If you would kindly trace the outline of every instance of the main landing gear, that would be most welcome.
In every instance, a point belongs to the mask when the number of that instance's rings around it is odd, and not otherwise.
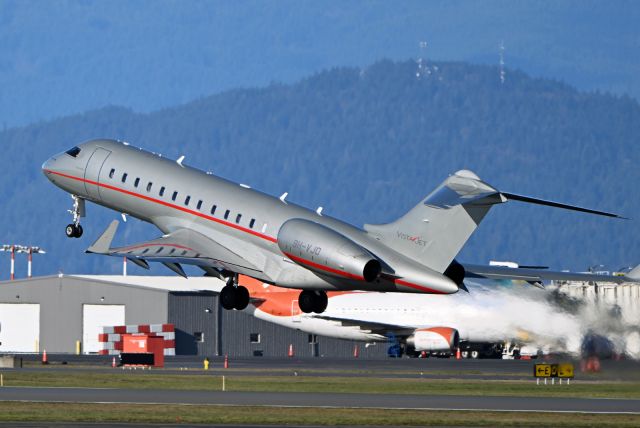
[[[85,216],[85,200],[76,196],[77,195],[71,195],[74,202],[72,210],[67,211],[72,214],[73,218],[73,223],[66,226],[65,232],[68,238],[77,238],[81,237],[83,233],[83,229],[80,223],[80,218]]]
[[[242,310],[248,306],[250,299],[250,294],[246,287],[238,285],[238,275],[234,275],[227,280],[227,285],[221,290],[220,297],[220,302],[223,308],[229,310],[233,309]]]
[[[328,303],[328,298],[326,292],[322,290],[304,290],[299,294],[298,304],[302,312],[307,313],[315,312],[316,313],[321,313],[325,311],[327,307]]]

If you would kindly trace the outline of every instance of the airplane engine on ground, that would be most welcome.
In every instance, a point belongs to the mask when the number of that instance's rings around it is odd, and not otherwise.
[[[418,329],[410,336],[406,339],[406,343],[418,352],[426,351],[429,352],[452,352],[459,346],[459,334],[457,330],[449,327],[432,327],[428,328]]]
[[[277,242],[281,251],[294,262],[306,268],[322,274],[362,281],[372,282],[380,275],[382,268],[380,261],[363,248],[341,234],[330,228],[308,220],[300,219],[292,219],[285,222],[281,227],[277,237]]]

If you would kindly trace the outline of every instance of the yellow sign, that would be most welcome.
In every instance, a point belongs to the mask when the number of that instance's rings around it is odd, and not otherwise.
[[[551,377],[551,365],[549,364],[535,364],[534,367],[534,377]]]
[[[534,377],[541,378],[557,378],[574,378],[574,368],[573,364],[534,364]]]
[[[574,368],[573,364],[558,364],[557,377],[562,378],[573,378],[574,376]]]

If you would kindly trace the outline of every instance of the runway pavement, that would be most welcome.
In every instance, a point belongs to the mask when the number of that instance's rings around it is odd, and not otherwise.
[[[82,388],[59,388],[5,387],[0,389],[0,401],[61,402],[88,403],[120,403],[161,404],[263,406],[293,407],[362,408],[395,409],[518,411],[553,412],[619,413],[640,414],[640,400],[528,397],[421,395],[355,394],[333,393],[286,393],[198,391],[152,390]]]

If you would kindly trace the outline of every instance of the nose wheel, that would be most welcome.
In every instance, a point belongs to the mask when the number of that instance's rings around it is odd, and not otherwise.
[[[73,218],[73,223],[66,226],[65,231],[67,237],[72,238],[77,238],[81,237],[83,233],[83,229],[80,223],[80,218],[85,216],[85,200],[75,195],[71,195],[74,202],[72,210],[67,211],[72,214]]]
[[[81,237],[83,233],[83,229],[81,225],[79,224],[70,224],[66,226],[65,231],[67,237],[72,238],[77,238]]]

